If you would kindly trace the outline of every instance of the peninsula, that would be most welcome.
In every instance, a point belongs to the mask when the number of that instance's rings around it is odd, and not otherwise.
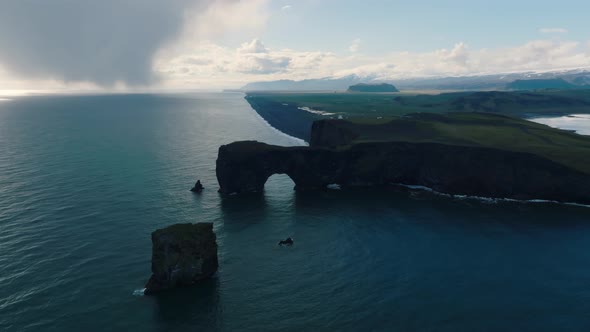
[[[590,113],[590,90],[573,89],[572,90],[496,91],[459,92],[432,94],[400,93],[393,94],[383,93],[287,93],[265,92],[248,93],[245,98],[255,111],[274,127],[290,135],[309,142],[311,137],[311,129],[313,121],[325,119],[353,119],[358,118],[389,119],[414,113],[428,113],[471,112],[501,114],[514,117],[527,118],[533,116],[548,116]]]
[[[274,174],[286,174],[293,180],[297,191],[322,190],[332,183],[346,188],[398,185],[423,186],[445,194],[528,200],[536,199],[590,204],[590,137],[583,136],[520,119],[495,114],[458,112],[446,114],[418,113],[392,119],[379,120],[360,118],[353,121],[330,119],[313,122],[309,147],[282,147],[251,141],[236,142],[219,147],[216,171],[221,193],[229,194],[262,191],[266,180]]]

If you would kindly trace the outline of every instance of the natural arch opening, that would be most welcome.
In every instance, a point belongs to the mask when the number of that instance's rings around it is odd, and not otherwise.
[[[286,174],[274,174],[268,178],[264,186],[264,195],[268,205],[273,206],[281,207],[283,209],[293,203],[296,196],[294,189],[295,185],[294,181]]]
[[[282,227],[291,220],[294,220],[290,217],[294,212],[294,208],[297,196],[294,189],[295,184],[288,174],[274,174],[268,178],[264,186],[263,193],[267,213],[280,221],[278,224],[283,225]],[[294,234],[287,232],[284,236],[286,237]]]
[[[264,185],[264,192],[271,194],[283,192],[292,192],[295,187],[295,183],[289,175],[285,174],[272,174],[266,181]]]

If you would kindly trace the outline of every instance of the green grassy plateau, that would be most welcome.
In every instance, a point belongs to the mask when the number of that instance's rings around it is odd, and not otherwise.
[[[354,134],[350,144],[368,142],[399,141],[408,142],[426,142],[466,146],[479,146],[519,152],[523,152],[535,154],[586,173],[590,175],[590,137],[576,134],[569,131],[555,129],[548,126],[508,116],[485,113],[468,113],[459,112],[446,114],[424,113],[413,114],[386,121],[382,120],[375,121],[365,118],[361,118],[346,120],[332,120],[330,125]]]
[[[308,107],[312,109],[346,117],[385,117],[398,116],[418,112],[442,113],[453,112],[488,112],[523,117],[535,115],[557,115],[577,113],[590,113],[590,90],[546,90],[533,92],[521,91],[504,92],[499,91],[465,92],[434,94],[421,94],[397,93],[384,94],[366,93],[284,93],[264,92],[248,93],[247,99],[252,103],[265,104],[277,103],[285,106]],[[317,119],[322,115],[316,115]]]

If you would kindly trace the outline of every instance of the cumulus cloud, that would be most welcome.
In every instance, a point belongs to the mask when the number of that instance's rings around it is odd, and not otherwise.
[[[542,28],[538,30],[540,31],[539,32],[547,34],[562,33],[567,33],[568,31],[567,29],[563,28]]]
[[[258,39],[255,39],[250,42],[243,43],[241,46],[238,50],[239,53],[268,53],[268,50],[263,43],[263,42]]]
[[[202,10],[214,2],[227,2],[231,0],[171,0],[167,1],[153,0],[111,0],[89,1],[56,0],[48,1],[22,0],[3,0],[0,12],[0,63],[9,71],[19,76],[30,78],[62,80],[68,82],[86,81],[105,86],[111,86],[118,83],[133,85],[145,85],[153,82],[156,78],[152,70],[152,60],[159,48],[176,38],[182,30],[187,11]]]
[[[469,53],[467,49],[467,45],[465,43],[461,42],[457,43],[454,47],[448,54],[444,54],[444,56],[447,60],[456,64],[460,66],[466,67],[468,65]]]
[[[251,56],[242,58],[237,62],[234,63],[229,67],[241,73],[254,74],[268,74],[287,71],[286,70],[289,65],[291,60],[289,57],[261,56]]]
[[[167,85],[176,87],[184,85],[197,86],[206,81],[206,87],[225,87],[234,85],[240,85],[248,81],[264,78],[273,79],[278,78],[303,79],[312,76],[332,73],[331,63],[336,57],[333,53],[317,51],[299,51],[287,49],[276,50],[265,46],[262,41],[255,39],[235,49],[218,45],[212,42],[202,42],[183,53],[159,57],[155,64],[155,68],[162,76],[167,77]]]

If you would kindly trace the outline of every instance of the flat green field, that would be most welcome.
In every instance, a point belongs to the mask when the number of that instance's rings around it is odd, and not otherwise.
[[[383,141],[431,142],[456,145],[481,146],[536,154],[586,173],[590,174],[590,137],[552,128],[522,119],[536,115],[560,115],[576,113],[590,113],[590,90],[566,90],[562,91],[510,92],[487,91],[434,94],[380,93],[252,93],[247,95],[247,99],[254,108],[277,129],[303,139],[309,142],[311,124],[318,119],[343,119],[348,121],[333,121],[344,129],[354,131],[356,139],[351,143]],[[305,111],[300,108],[310,108],[313,112]]]
[[[314,110],[335,113],[346,118],[359,116],[376,118],[398,116],[418,112],[444,113],[449,112],[487,112],[524,117],[532,115],[556,115],[578,113],[590,113],[590,90],[549,90],[530,92],[523,91],[515,92],[487,91],[477,92],[460,92],[436,94],[380,93],[249,93],[247,98],[253,100],[292,105],[299,107],[308,107]]]

